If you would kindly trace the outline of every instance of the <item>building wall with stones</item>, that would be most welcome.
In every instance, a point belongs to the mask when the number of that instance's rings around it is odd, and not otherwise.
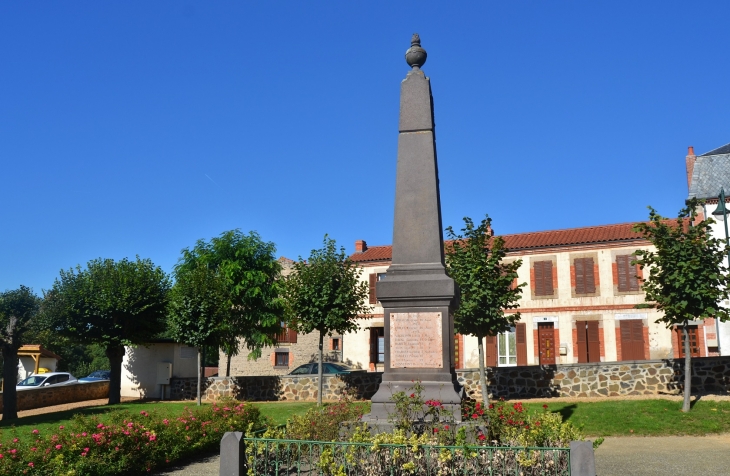
[[[684,370],[684,359],[658,360],[609,363],[573,364],[550,366],[531,366],[500,368],[488,368],[490,397],[513,399],[563,397],[616,397],[638,395],[678,394],[683,390]],[[284,400],[315,401],[317,394],[317,377],[263,376],[259,377],[225,377],[209,378],[205,383],[205,399],[212,400],[225,396],[243,400]],[[693,358],[692,392],[696,394],[712,393],[725,395],[730,394],[730,357]],[[348,375],[324,376],[324,400],[336,400],[346,389],[357,399],[370,399],[381,382],[382,372],[354,372]],[[476,399],[481,398],[478,369],[458,369],[457,376],[467,395]],[[172,399],[190,400],[196,397],[196,379],[172,379]]]

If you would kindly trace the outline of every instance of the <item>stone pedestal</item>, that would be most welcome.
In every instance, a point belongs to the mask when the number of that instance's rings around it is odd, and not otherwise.
[[[435,140],[434,120],[430,81],[420,68],[426,61],[426,52],[420,46],[420,38],[414,34],[411,47],[406,54],[406,60],[412,69],[401,83],[401,93],[396,192],[393,240],[393,259],[384,280],[377,282],[377,295],[384,308],[385,362],[382,383],[372,399],[372,410],[363,420],[382,424],[395,409],[391,396],[399,391],[409,392],[415,381],[420,381],[424,389],[422,398],[441,401],[454,415],[454,419],[460,422],[460,396],[456,390],[457,385],[454,367],[454,332],[451,311],[458,294],[454,281],[446,275],[445,267]]]

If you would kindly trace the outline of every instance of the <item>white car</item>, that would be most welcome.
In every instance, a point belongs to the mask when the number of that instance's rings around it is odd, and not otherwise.
[[[17,384],[16,390],[26,390],[36,388],[51,386],[59,386],[78,383],[78,381],[74,376],[69,373],[63,372],[48,372],[50,373],[36,374],[28,377]]]

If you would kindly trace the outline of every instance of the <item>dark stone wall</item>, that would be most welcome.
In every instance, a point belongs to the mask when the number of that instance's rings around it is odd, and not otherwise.
[[[559,397],[616,397],[634,395],[678,394],[683,391],[684,369],[684,360],[680,359],[616,362],[546,366],[533,366],[488,368],[489,391],[492,398],[521,399]],[[204,379],[204,398],[211,401],[227,395],[240,400],[259,401],[314,401],[317,397],[317,376],[246,376],[242,377],[217,377]],[[692,392],[696,394],[730,394],[730,357],[692,358],[693,371]],[[382,379],[382,373],[358,371],[350,374],[325,376],[323,400],[337,400],[344,391],[352,393],[357,399],[370,399],[377,389]],[[196,378],[172,378],[171,383],[172,399],[191,400],[196,398]],[[478,369],[459,369],[456,374],[467,395],[473,398],[481,398]]]

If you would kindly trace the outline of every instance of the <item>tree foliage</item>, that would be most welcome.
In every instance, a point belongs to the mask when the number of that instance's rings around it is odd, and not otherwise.
[[[262,347],[275,344],[275,337],[280,331],[285,309],[280,279],[281,267],[275,256],[276,248],[273,242],[264,242],[258,234],[252,231],[247,235],[238,230],[230,230],[208,241],[198,240],[192,249],[183,249],[181,258],[175,268],[175,276],[181,276],[201,266],[206,266],[220,277],[226,289],[228,309],[218,344],[231,356],[238,352],[239,338],[250,352],[249,358],[260,358]]]
[[[0,344],[2,348],[4,389],[3,394],[3,420],[17,419],[17,397],[15,385],[17,381],[18,349],[24,343],[23,338],[37,314],[40,306],[40,299],[30,288],[21,285],[17,290],[10,290],[0,293]]]
[[[293,271],[286,279],[286,294],[291,320],[291,327],[297,331],[306,334],[319,331],[319,382],[318,403],[321,404],[322,390],[322,348],[324,336],[334,332],[342,334],[356,330],[358,326],[355,320],[359,314],[371,312],[371,307],[365,303],[368,295],[368,285],[359,279],[362,270],[348,258],[343,247],[337,250],[336,242],[325,235],[322,249],[313,249],[307,262],[301,258],[294,264]]]
[[[728,275],[724,262],[728,248],[722,241],[712,237],[711,229],[712,219],[697,220],[697,208],[702,203],[692,198],[680,212],[678,218],[672,221],[663,217],[650,207],[649,222],[634,225],[634,230],[641,233],[657,250],[640,250],[635,253],[637,259],[633,262],[649,272],[641,286],[648,302],[637,305],[638,308],[654,307],[664,313],[657,321],[665,324],[668,328],[676,325],[684,328],[685,351],[689,348],[687,330],[688,322],[697,319],[714,318],[725,322],[730,316],[727,310],[720,305],[721,301],[728,299]],[[685,371],[685,411],[689,411],[690,381],[691,373],[690,352],[686,352]]]
[[[492,237],[491,220],[487,215],[477,227],[470,217],[463,218],[465,225],[460,234],[456,234],[451,226],[447,228],[447,236],[453,241],[447,246],[446,261],[448,273],[460,287],[460,302],[454,314],[454,325],[456,332],[475,336],[478,342],[479,356],[480,383],[483,402],[488,403],[488,396],[485,371],[484,336],[495,336],[510,329],[520,317],[519,312],[511,313],[505,311],[518,308],[518,303],[524,284],[514,285],[518,270],[522,263],[519,259],[509,263],[502,262],[508,252],[501,237]]]
[[[459,286],[461,295],[458,309],[454,313],[455,330],[460,333],[478,337],[493,336],[509,330],[520,317],[519,312],[509,313],[504,311],[519,308],[518,301],[525,283],[513,286],[518,270],[522,263],[519,259],[509,263],[502,262],[507,252],[502,238],[491,234],[491,219],[487,216],[477,227],[469,217],[464,218],[465,225],[460,234],[456,234],[451,226],[447,228],[447,235],[452,242],[447,246],[446,261],[448,272]]]
[[[154,338],[164,329],[170,283],[168,276],[148,259],[137,258],[133,261],[125,259],[116,262],[111,259],[98,259],[88,262],[86,268],[77,267],[60,273],[51,290],[46,293],[43,307],[46,317],[56,331],[74,341],[85,344],[103,344],[110,363],[110,403],[118,403],[120,394],[121,368],[124,346],[144,344]]]

